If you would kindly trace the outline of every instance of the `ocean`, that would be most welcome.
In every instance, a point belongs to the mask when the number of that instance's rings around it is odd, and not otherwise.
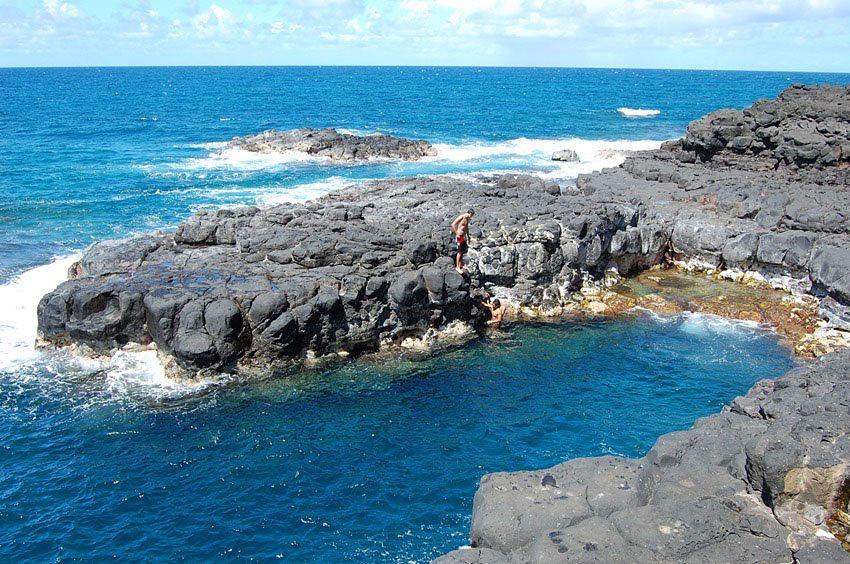
[[[486,472],[550,466],[572,457],[611,454],[641,457],[661,433],[689,427],[697,417],[712,413],[761,378],[778,376],[794,363],[787,349],[766,329],[704,316],[645,317],[602,323],[514,326],[464,347],[430,357],[356,362],[283,380],[244,382],[230,375],[192,384],[169,382],[150,354],[119,353],[104,362],[33,351],[36,301],[62,280],[69,265],[92,242],[174,227],[198,209],[304,200],[362,181],[412,175],[529,172],[569,185],[581,173],[619,164],[628,151],[654,148],[685,133],[688,122],[721,107],[742,108],[795,82],[850,84],[850,75],[789,73],[592,69],[361,67],[0,68],[0,389],[0,561],[35,562],[118,558],[148,560],[281,559],[293,562],[423,562],[466,543],[476,482]],[[440,154],[419,162],[338,164],[297,155],[262,156],[226,149],[227,140],[269,129],[328,126],[359,134],[379,132],[431,141]],[[551,162],[552,151],[577,150],[579,163]]]

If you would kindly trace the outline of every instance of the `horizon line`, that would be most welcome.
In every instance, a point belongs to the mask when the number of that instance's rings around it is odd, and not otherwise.
[[[521,69],[536,70],[540,69],[555,70],[610,70],[695,72],[766,73],[822,74],[835,75],[850,75],[850,71],[787,70],[702,68],[619,67],[573,66],[549,66],[545,65],[537,66],[513,65],[412,65],[398,64],[394,65],[368,64],[291,64],[269,65],[233,64],[207,65],[203,64],[169,65],[170,64],[159,65],[127,64],[129,65],[54,65],[32,66],[6,66],[0,65],[0,70],[63,69],[114,69],[133,68],[137,69],[180,68],[436,68],[471,69]]]

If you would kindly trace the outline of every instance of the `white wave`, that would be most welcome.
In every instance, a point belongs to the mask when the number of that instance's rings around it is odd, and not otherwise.
[[[578,174],[591,172],[605,168],[619,166],[630,152],[658,149],[663,141],[649,140],[637,140],[601,141],[576,138],[556,139],[537,139],[519,138],[502,142],[486,143],[473,143],[457,145],[443,144],[435,144],[439,155],[425,159],[428,163],[448,165],[485,166],[494,164],[503,165],[494,170],[488,167],[488,172],[509,172],[517,170],[527,172],[529,168],[538,170],[537,174],[544,178],[553,180],[574,179]],[[579,158],[579,162],[552,161],[553,152],[568,149],[575,151]]]
[[[81,257],[80,254],[60,258],[49,264],[29,270],[0,287],[0,303],[4,304],[4,314],[0,319],[0,370],[23,383],[36,381],[47,390],[59,389],[63,385],[58,380],[69,380],[73,387],[89,381],[97,375],[105,375],[102,388],[91,401],[111,401],[116,398],[162,401],[195,396],[212,386],[217,386],[230,380],[231,376],[224,374],[210,379],[193,382],[174,381],[166,376],[165,371],[152,348],[144,350],[119,350],[106,359],[96,359],[64,354],[45,354],[35,349],[37,330],[37,305],[42,297],[67,278],[68,268]]]
[[[44,294],[52,290],[61,282],[67,279],[67,272],[71,265],[80,258],[78,254],[56,260],[52,263],[29,270],[0,287],[0,303],[4,304],[4,314],[0,318],[0,369],[11,369],[35,358],[38,354],[34,347],[37,330],[37,305]]]
[[[126,350],[118,350],[107,360],[94,367],[98,371],[105,372],[104,391],[108,395],[122,399],[129,398],[160,401],[195,396],[211,388],[230,381],[231,377],[225,373],[215,377],[193,381],[178,381],[168,378],[155,350],[149,349],[144,351]]]
[[[297,202],[303,202],[316,199],[330,192],[355,184],[368,181],[366,180],[354,180],[338,176],[333,176],[324,180],[311,183],[303,184],[292,187],[267,187],[262,189],[257,199],[259,205],[273,205],[282,203]]]
[[[195,146],[211,151],[204,157],[187,159],[167,166],[170,170],[152,169],[147,172],[159,176],[191,174],[196,177],[208,170],[233,170],[251,172],[294,164],[318,166],[360,166],[364,164],[387,164],[415,174],[448,173],[452,167],[462,168],[459,172],[468,172],[472,169],[480,169],[488,172],[535,169],[545,177],[555,179],[573,179],[579,174],[620,165],[630,152],[660,148],[661,140],[638,140],[600,141],[575,138],[553,139],[530,139],[525,137],[498,142],[434,143],[438,155],[411,162],[399,162],[374,158],[366,163],[341,163],[326,157],[319,157],[296,151],[280,153],[262,153],[226,147],[226,143],[213,143]],[[552,153],[564,149],[572,149],[579,157],[579,162],[552,161]],[[362,135],[367,133],[354,130],[345,131]],[[427,167],[436,167],[432,173]]]
[[[290,151],[282,153],[261,153],[235,148],[224,148],[212,151],[207,157],[189,159],[173,164],[175,168],[194,171],[206,169],[235,169],[251,171],[264,169],[293,163],[306,162],[334,162],[329,159],[319,157],[296,151]]]
[[[347,134],[361,137],[377,135],[381,134],[381,132],[363,130],[351,128],[342,128],[336,127],[336,131],[341,134]]]
[[[617,111],[621,114],[626,117],[651,117],[659,115],[661,111],[657,109],[636,109],[625,107],[620,107]]]
[[[226,141],[221,141],[217,142],[212,142],[186,145],[187,148],[201,149],[206,150],[213,151],[217,151],[223,149],[227,146],[228,142]]]
[[[759,323],[752,321],[731,319],[711,314],[698,313],[692,312],[686,312],[681,315],[682,321],[679,328],[682,332],[698,336],[718,335],[731,336],[737,335],[741,336],[754,334],[766,330]]]
[[[501,157],[513,157],[532,158],[551,162],[552,153],[564,149],[572,149],[578,154],[580,161],[584,162],[602,157],[607,158],[616,153],[627,153],[633,151],[653,149],[660,147],[661,141],[650,140],[628,141],[599,141],[576,138],[554,139],[537,139],[520,138],[499,142],[477,142],[459,145],[443,144],[435,144],[438,154],[434,157],[427,157],[431,161],[445,161],[458,162],[471,161]]]
[[[660,325],[669,325],[677,321],[676,317],[666,316],[643,306],[635,306],[628,311],[630,311],[650,319],[654,322]]]

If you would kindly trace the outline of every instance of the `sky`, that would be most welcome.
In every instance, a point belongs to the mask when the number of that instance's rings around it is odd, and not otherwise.
[[[293,0],[0,0],[0,67],[216,65],[428,65],[706,69],[850,72],[850,0]]]

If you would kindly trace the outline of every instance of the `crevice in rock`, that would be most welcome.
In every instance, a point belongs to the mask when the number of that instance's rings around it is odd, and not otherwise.
[[[850,552],[850,477],[846,477],[840,489],[835,504],[835,510],[826,522],[829,529],[833,534],[841,543],[845,551]]]

